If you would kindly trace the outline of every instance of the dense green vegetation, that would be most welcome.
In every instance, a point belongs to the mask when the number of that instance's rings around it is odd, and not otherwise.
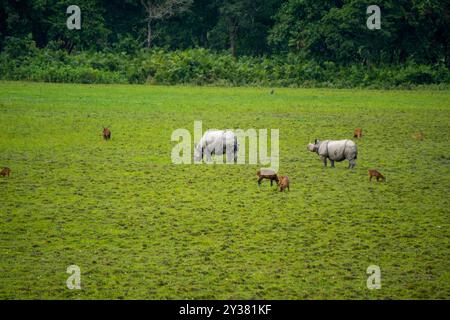
[[[68,30],[66,24],[68,3],[61,0],[38,1],[34,0],[16,1],[9,0],[0,2],[0,79],[56,82],[192,84],[290,86],[367,87],[379,88],[410,87],[419,84],[438,84],[444,86],[449,85],[450,47],[450,2],[438,0],[390,0],[376,1],[381,9],[381,30],[369,30],[365,24],[368,17],[366,10],[373,1],[366,0],[176,0],[183,5],[183,10],[173,10],[165,15],[149,14],[147,8],[162,6],[175,0],[84,0],[78,2],[82,16],[81,30]]]
[[[301,59],[297,55],[262,57],[242,57],[236,60],[226,53],[214,53],[205,49],[194,49],[181,51],[141,50],[133,53],[95,52],[85,52],[78,54],[68,54],[64,51],[53,51],[45,49],[32,51],[32,55],[21,56],[18,49],[16,54],[0,54],[0,78],[11,80],[26,80],[52,82],[81,83],[136,83],[210,85],[232,86],[319,87],[331,87],[342,88],[357,87],[380,88],[410,88],[420,85],[435,85],[440,88],[448,88],[450,81],[450,71],[443,65],[430,66],[411,63],[400,65],[367,66],[361,65],[341,66],[331,62],[320,63]]]
[[[188,10],[168,16],[164,19],[152,20],[152,45],[181,50],[198,47],[221,51],[228,50],[237,55],[255,55],[291,52],[319,61],[331,61],[341,64],[360,62],[368,64],[391,63],[403,63],[410,59],[421,64],[431,64],[443,62],[449,67],[450,50],[449,46],[450,2],[440,0],[385,0],[375,1],[382,11],[381,30],[369,30],[366,26],[367,14],[365,9],[374,2],[367,0],[184,0],[176,0],[186,3]],[[143,4],[163,4],[175,0],[88,0],[76,1],[82,12],[82,29],[73,31],[66,28],[68,2],[61,0],[48,0],[44,1],[28,0],[21,1],[7,0],[0,3],[0,49],[9,37],[24,38],[30,33],[40,49],[47,46],[63,48],[69,51],[100,50],[111,48],[125,39],[136,42],[138,46],[147,46],[148,15]]]
[[[98,298],[301,299],[314,298],[387,299],[426,298],[449,299],[449,209],[450,159],[448,154],[450,98],[449,91],[404,91],[297,89],[279,88],[271,95],[269,89],[259,88],[166,87],[162,86],[43,84],[0,81],[0,165],[12,168],[11,178],[0,178],[0,298]],[[193,120],[203,120],[204,128],[280,128],[280,172],[291,177],[291,192],[280,193],[265,183],[258,190],[255,165],[175,165],[171,163],[171,133],[178,128],[193,130]],[[324,169],[317,156],[306,151],[306,144],[316,138],[351,138],[354,128],[359,126],[364,130],[363,138],[357,141],[359,152],[356,168],[350,172],[342,162],[333,169]],[[366,268],[373,263],[381,267],[382,285],[381,290],[368,290]],[[66,269],[71,263],[81,267],[81,290],[68,290]],[[387,183],[368,182],[368,168],[376,168],[387,176]],[[107,125],[112,129],[112,139],[106,143],[101,136],[102,127]],[[421,142],[410,137],[413,132],[422,132],[426,138]]]

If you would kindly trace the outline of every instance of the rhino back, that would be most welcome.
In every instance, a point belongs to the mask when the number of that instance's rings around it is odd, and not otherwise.
[[[354,142],[350,140],[338,140],[334,141],[330,140],[331,141],[326,141],[321,145],[319,150],[319,154],[327,156],[331,160],[339,162],[348,159],[353,159],[356,151],[356,146]]]

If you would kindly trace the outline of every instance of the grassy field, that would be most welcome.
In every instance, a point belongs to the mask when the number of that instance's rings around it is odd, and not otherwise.
[[[276,89],[272,96],[269,89],[177,87],[114,85],[76,85],[0,82],[0,165],[12,168],[11,178],[0,178],[0,298],[115,299],[395,299],[450,298],[450,207],[448,194],[450,185],[450,91],[381,91],[310,89]],[[266,181],[258,190],[255,165],[175,165],[171,163],[171,133],[178,128],[193,130],[194,120],[203,120],[203,128],[280,128],[280,173],[290,176],[291,192],[280,193]],[[356,169],[348,171],[346,162],[324,170],[318,156],[306,151],[306,144],[316,139],[351,139],[354,127],[362,127],[365,134],[357,143],[359,151]],[[369,291],[366,286],[368,265],[377,265],[381,267],[382,289]],[[73,263],[81,268],[81,290],[68,290],[66,268]],[[368,182],[368,168],[376,168],[387,176],[387,183]],[[101,139],[102,126],[111,126],[112,138],[108,143]],[[410,134],[421,131],[426,136],[423,141],[414,140]]]

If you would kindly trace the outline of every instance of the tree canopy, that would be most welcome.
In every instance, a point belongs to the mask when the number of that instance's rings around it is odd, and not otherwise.
[[[450,67],[449,31],[450,21],[450,0],[380,0],[376,3],[381,9],[381,30],[369,30],[366,25],[367,15],[366,10],[369,5],[374,4],[372,0],[144,0],[80,0],[74,3],[81,8],[82,20],[82,30],[68,30],[66,26],[68,1],[58,0],[3,0],[0,4],[0,50],[4,50],[6,45],[20,39],[32,39],[38,48],[50,47],[69,51],[131,50],[149,45],[149,6],[153,4],[157,8],[173,8],[171,14],[163,14],[151,20],[151,37],[152,45],[170,50],[181,50],[200,47],[218,51],[228,51],[235,56],[256,56],[288,53],[320,62],[328,61],[343,65],[357,63],[368,65],[382,63],[402,63],[409,60],[425,64],[444,63]],[[174,8],[167,2],[176,2]]]

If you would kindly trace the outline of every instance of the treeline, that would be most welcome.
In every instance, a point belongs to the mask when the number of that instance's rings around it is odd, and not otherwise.
[[[436,83],[449,83],[448,72],[450,65],[450,0],[377,0],[376,4],[381,8],[381,30],[370,30],[367,26],[367,7],[375,3],[371,0],[79,0],[70,2],[58,0],[2,0],[0,4],[0,77],[4,79],[24,79],[61,82],[184,83],[239,85],[270,85],[291,86],[308,85],[359,86],[394,86]],[[77,4],[81,10],[81,30],[69,30],[66,25],[68,5]]]
[[[72,1],[50,0],[2,0],[0,4],[0,50],[2,50],[8,37],[22,38],[31,35],[38,48],[51,47],[68,51],[101,50],[113,48],[117,43],[126,39],[132,39],[141,47],[151,46],[162,47],[172,50],[181,50],[200,47],[216,51],[229,50],[238,56],[247,55],[255,56],[286,53],[295,53],[317,61],[332,61],[339,64],[362,63],[368,64],[401,63],[411,60],[420,64],[444,63],[450,67],[450,1],[446,0],[232,0],[82,0]],[[82,14],[82,30],[68,30],[66,26],[67,15],[66,10],[70,4],[78,4]],[[381,10],[381,30],[369,30],[366,25],[368,5],[377,4]],[[151,44],[147,43],[149,28],[151,32]]]

